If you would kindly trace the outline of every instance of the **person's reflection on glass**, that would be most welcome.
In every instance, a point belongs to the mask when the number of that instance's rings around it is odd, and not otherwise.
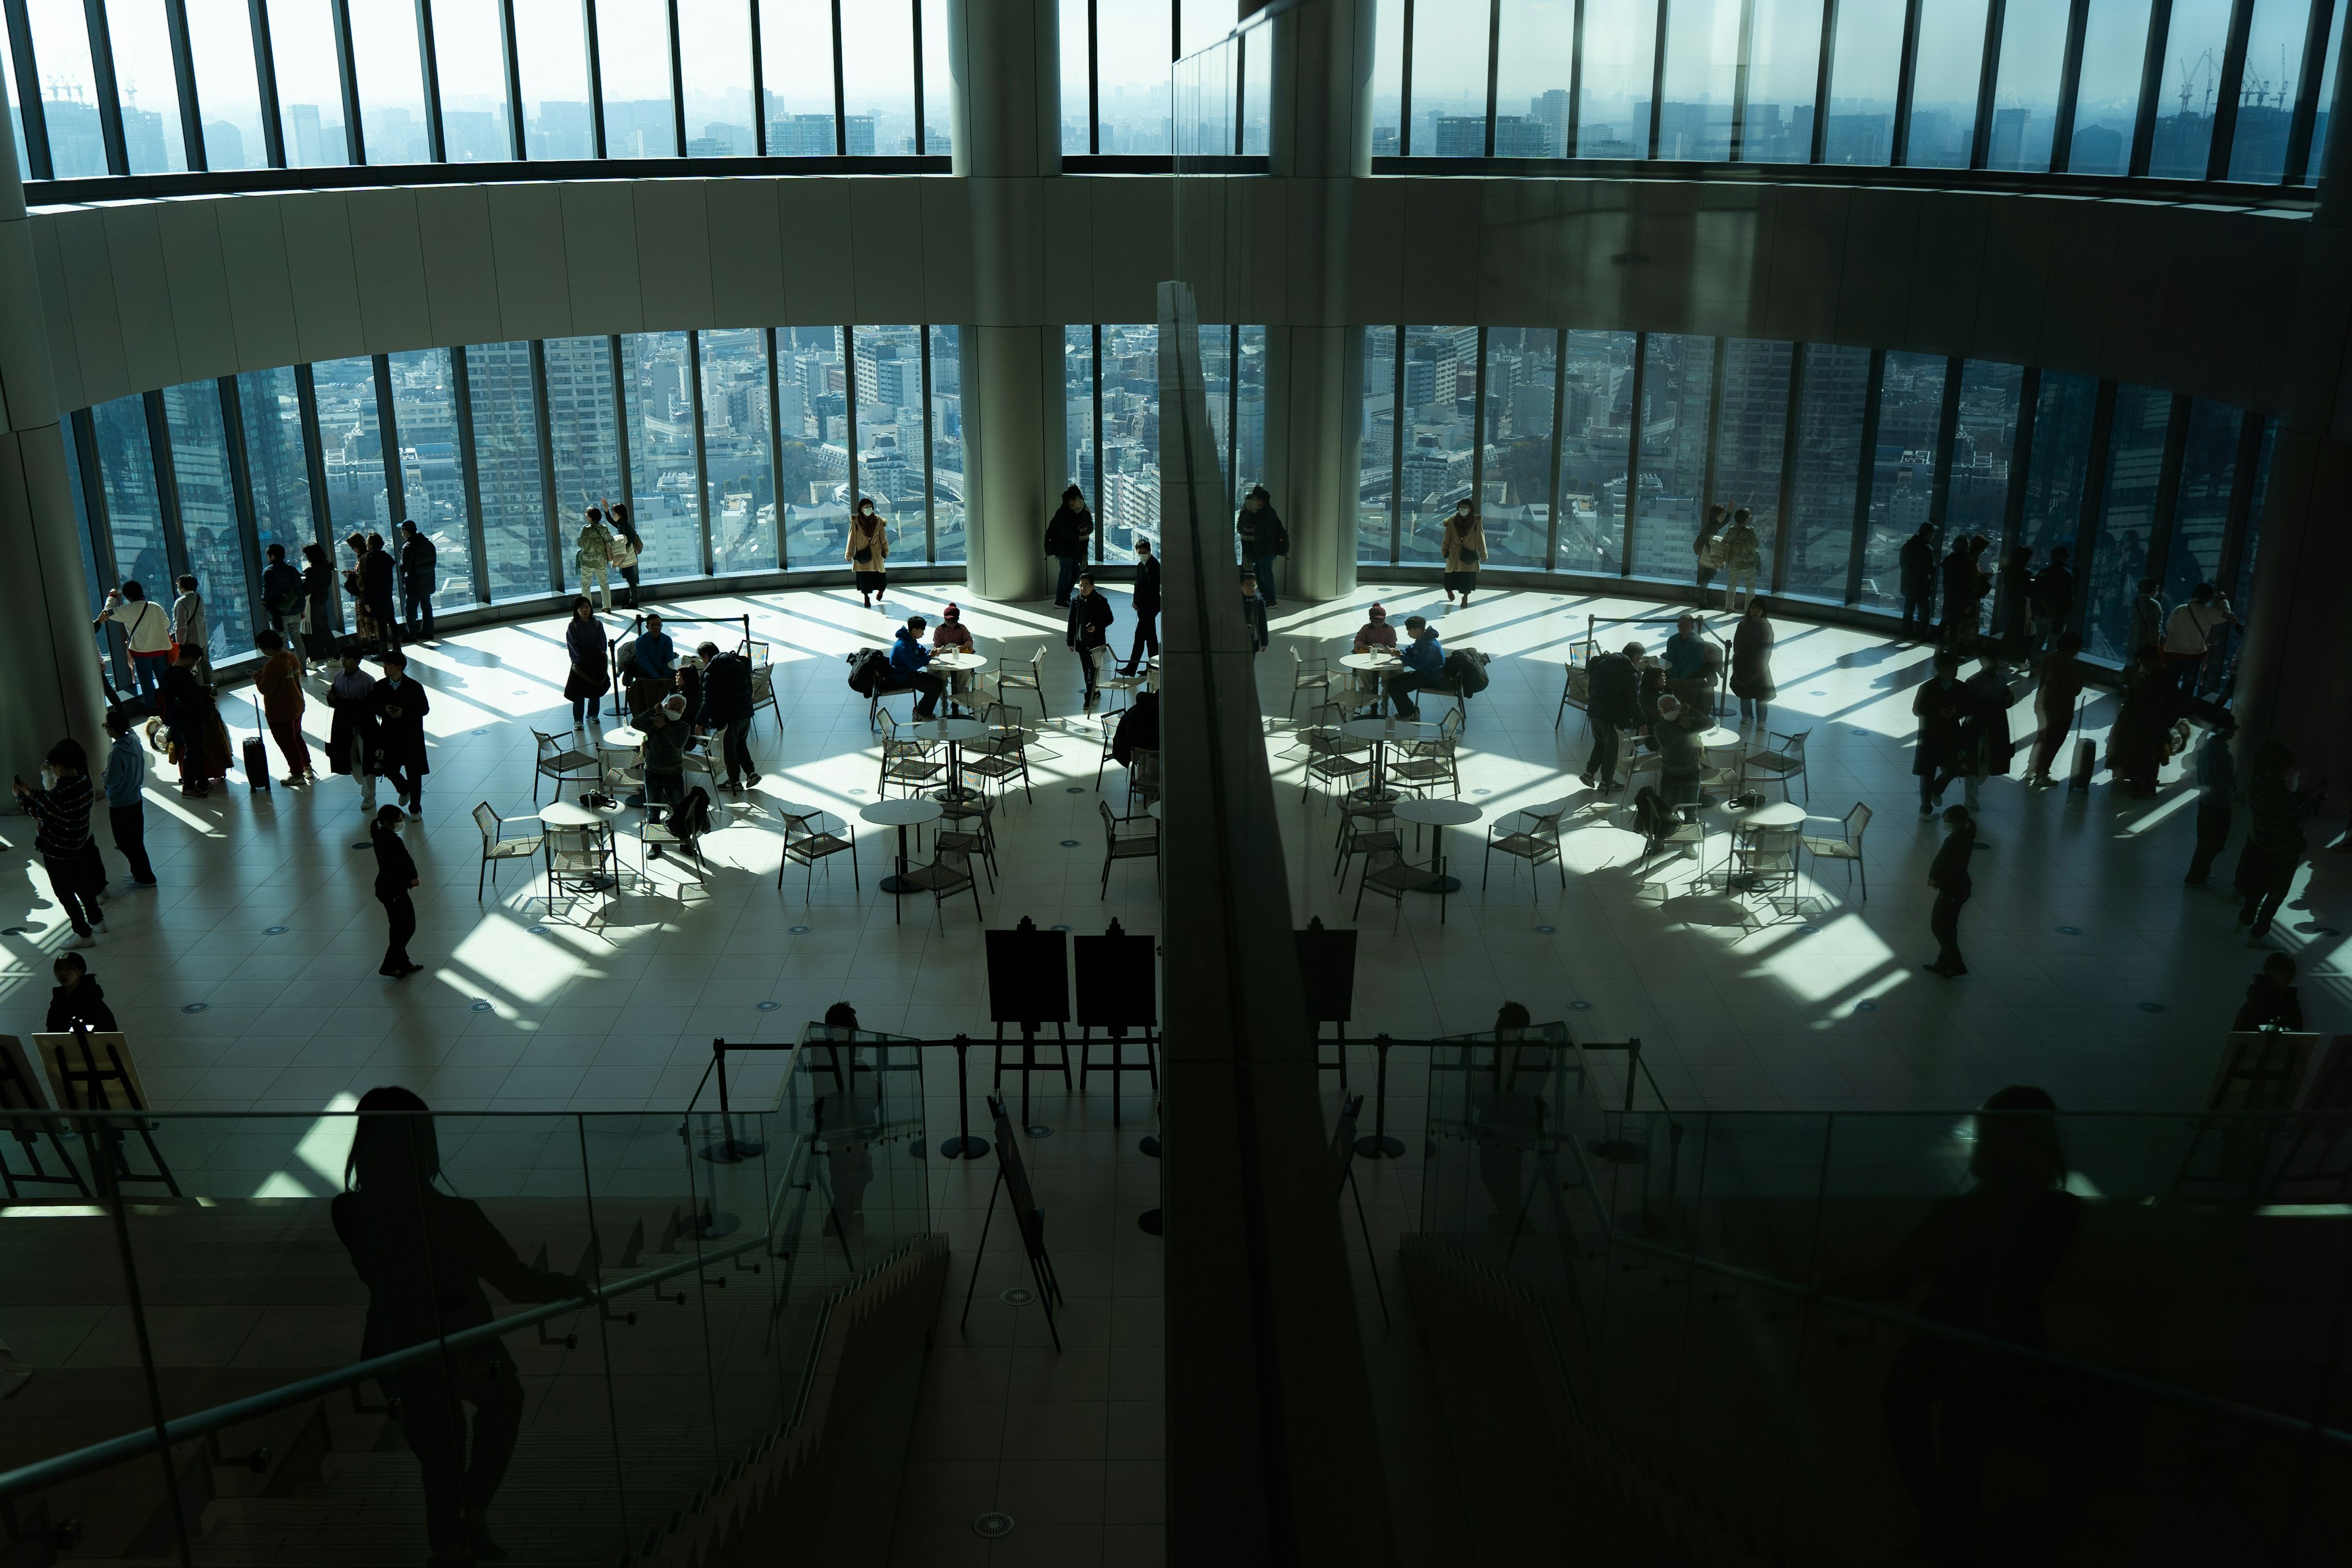
[[[1520,1042],[1533,1024],[1528,1009],[1519,1003],[1506,1001],[1497,1011],[1492,1050],[1475,1053],[1488,1059],[1471,1074],[1474,1135],[1477,1141],[1480,1174],[1490,1198],[1488,1226],[1498,1234],[1509,1234],[1517,1228],[1527,1194],[1524,1173],[1527,1154],[1539,1133],[1543,1107],[1530,1087],[1542,1081],[1534,1072],[1522,1080]]]
[[[512,1302],[550,1302],[586,1295],[583,1282],[525,1266],[477,1204],[434,1188],[441,1171],[434,1121],[420,1097],[403,1087],[378,1087],[362,1097],[342,1192],[331,1201],[332,1222],[371,1297],[360,1356],[369,1359],[490,1322],[493,1311],[479,1282],[487,1280]],[[432,1568],[506,1558],[486,1531],[486,1512],[513,1454],[520,1428],[524,1390],[501,1344],[494,1340],[456,1349],[386,1378],[386,1393],[398,1401],[399,1425],[421,1468]],[[474,1405],[470,1453],[463,1406]]]
[[[879,1133],[853,1093],[846,1090],[818,1102],[832,1194],[835,1233],[845,1237],[862,1235],[865,1229],[864,1197],[875,1176],[871,1143]],[[831,1005],[823,1018],[829,1040],[853,1042],[860,1027],[855,1008],[844,1000]],[[856,1047],[850,1045],[850,1078],[844,1079],[836,1068],[836,1079],[854,1089]],[[871,1115],[879,1120],[879,1071],[876,1071],[877,1100]]]
[[[2049,1095],[2038,1087],[2011,1086],[1990,1097],[1976,1118],[1969,1190],[1938,1202],[1882,1267],[1829,1283],[1829,1293],[1867,1300],[1896,1300],[1925,1286],[1917,1311],[1923,1319],[2032,1349],[2045,1346],[2040,1296],[2077,1234],[2080,1202],[2063,1188],[2068,1172]],[[2031,1374],[2027,1363],[1998,1352],[1928,1334],[1914,1334],[1896,1353],[1881,1393],[1891,1448],[1919,1513],[1919,1531],[1906,1552],[1948,1568],[1974,1563],[1978,1505],[1986,1458],[2022,1401]]]

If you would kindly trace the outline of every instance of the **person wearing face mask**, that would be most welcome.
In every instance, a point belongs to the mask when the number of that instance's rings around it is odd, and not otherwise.
[[[857,514],[849,530],[844,557],[852,563],[863,607],[873,608],[875,599],[885,595],[888,542],[886,525],[871,498],[859,498]]]
[[[1461,500],[1444,527],[1442,544],[1444,563],[1444,588],[1450,605],[1458,592],[1461,605],[1466,608],[1475,585],[1478,570],[1488,552],[1482,527],[1468,499]]]
[[[383,654],[379,661],[386,673],[370,693],[371,710],[377,723],[378,772],[392,783],[396,796],[412,815],[421,812],[422,782],[429,768],[423,722],[431,707],[423,686],[406,675],[406,658],[396,649]]]
[[[1136,563],[1131,603],[1137,624],[1130,652],[1120,674],[1131,678],[1146,656],[1159,658],[1160,647],[1157,631],[1157,617],[1161,606],[1160,566],[1150,538],[1139,535],[1135,540]]]
[[[1044,542],[1045,553],[1058,562],[1055,606],[1068,609],[1087,552],[1088,542],[1094,531],[1094,523],[1080,488],[1074,483],[1065,488],[1059,507],[1046,524]]]
[[[73,946],[89,945],[104,919],[98,903],[98,887],[90,881],[89,818],[94,797],[86,755],[79,742],[68,738],[50,748],[45,758],[37,789],[18,776],[13,789],[21,809],[36,820],[36,849],[51,881],[58,902],[65,911],[74,932]]]
[[[373,895],[385,906],[389,929],[388,948],[378,973],[398,980],[423,968],[409,958],[407,944],[416,929],[416,918],[410,891],[420,884],[415,861],[401,840],[401,826],[407,818],[399,806],[386,805],[377,813],[371,828],[371,843],[378,863]]]

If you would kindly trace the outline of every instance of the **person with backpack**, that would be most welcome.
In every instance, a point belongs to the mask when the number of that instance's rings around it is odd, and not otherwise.
[[[134,692],[160,705],[164,673],[173,661],[173,619],[169,612],[148,598],[140,581],[127,578],[119,589],[108,594],[101,615],[93,622],[93,629],[103,629],[110,621],[123,627],[129,651]]]
[[[1459,500],[1451,517],[1445,522],[1442,536],[1442,552],[1444,563],[1444,584],[1449,605],[1458,591],[1462,606],[1466,607],[1476,584],[1478,571],[1488,552],[1482,526],[1468,498]]]
[[[602,510],[592,507],[586,511],[585,520],[576,540],[574,563],[580,595],[584,598],[593,588],[598,595],[601,611],[609,614],[612,608],[610,580],[614,537],[604,525]]]
[[[646,806],[667,805],[673,812],[684,803],[684,756],[694,736],[684,697],[673,691],[645,719],[642,753]],[[646,851],[649,858],[661,858],[663,847],[653,844]]]
[[[1057,563],[1055,605],[1067,610],[1085,562],[1095,526],[1080,488],[1073,482],[1063,491],[1060,505],[1046,524],[1044,539],[1045,553]]]
[[[1278,606],[1274,570],[1276,559],[1286,555],[1289,545],[1286,529],[1272,507],[1268,489],[1260,483],[1249,491],[1236,519],[1236,531],[1244,574],[1255,575],[1259,596],[1268,611]]]
[[[1752,522],[1752,510],[1743,505],[1733,511],[1731,526],[1721,540],[1724,564],[1727,569],[1725,611],[1730,613],[1744,592],[1748,603],[1756,597],[1761,563],[1761,541]]]
[[[747,739],[753,715],[751,661],[741,651],[722,653],[715,643],[704,642],[697,650],[704,667],[698,719],[704,728],[719,736],[726,775],[719,787],[734,791],[761,780],[751,759]]]
[[[1639,642],[1630,642],[1622,651],[1599,653],[1589,668],[1587,710],[1595,739],[1580,782],[1605,794],[1622,788],[1614,780],[1623,732],[1640,727],[1639,665],[1646,651]]]

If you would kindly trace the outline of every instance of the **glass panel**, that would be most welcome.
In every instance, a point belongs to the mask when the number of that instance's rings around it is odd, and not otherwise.
[[[1066,154],[1084,154],[1091,152],[1087,122],[1091,99],[1088,81],[1088,0],[1060,0],[1058,23],[1061,92],[1061,150]]]
[[[908,0],[875,0],[867,4],[842,6],[844,92],[847,116],[848,152],[851,155],[910,154],[914,152],[914,64],[913,14]]]
[[[1228,35],[1238,21],[1239,7],[1235,0],[1181,0],[1179,10],[1181,32],[1177,46],[1179,58],[1189,57],[1207,48]]]
[[[109,174],[98,108],[95,81],[83,9],[79,0],[27,0],[26,7],[55,177],[62,178],[98,176]],[[12,79],[9,91],[13,98],[16,85]]]
[[[336,544],[352,532],[383,531],[385,481],[373,360],[362,357],[317,363],[313,367],[314,389],[328,491],[328,510]]]
[[[1639,482],[1633,572],[1639,576],[1686,581],[1696,563],[1692,550],[1705,501],[1706,461],[1713,384],[1713,338],[1652,332],[1645,339],[1644,406],[1640,429]]]
[[[1572,0],[1502,0],[1497,76],[1497,156],[1566,157],[1569,149],[1570,83],[1573,58],[1575,5]],[[1375,139],[1380,135],[1379,88],[1375,87]]]
[[[549,339],[543,343],[548,413],[561,537],[575,538],[588,508],[622,497],[610,342],[603,336]],[[569,552],[560,553],[561,580],[570,584],[578,581]]]
[[[1716,499],[1734,510],[1748,508],[1762,554],[1759,583],[1769,584],[1777,544],[1780,493],[1787,432],[1788,391],[1793,343],[1735,339],[1727,342],[1717,445]]]
[[[1988,161],[1992,169],[2047,171],[2050,163],[2069,17],[2067,5],[2048,5],[2008,7],[2004,11]]]
[[[1749,48],[1750,63],[1740,158],[1748,162],[1797,163],[1809,162],[1823,12],[1815,0],[1753,0]]]
[[[2228,176],[2231,180],[2275,184],[2284,177],[2287,135],[2296,95],[2311,9],[2310,0],[2254,0],[2236,120],[2230,152]]]
[[[2148,173],[2155,177],[2202,179],[2207,174],[2222,57],[2225,53],[2232,0],[2172,0]]]
[[[595,10],[599,70],[603,94],[607,156],[614,158],[671,157],[678,155],[670,92],[669,37],[666,7],[659,0],[603,0]]]
[[[1891,130],[1897,92],[1905,6],[1882,0],[1877,4],[1839,5],[1832,66],[1831,100],[1824,155],[1825,163],[1855,165],[1887,164],[1891,155]]]
[[[1602,158],[1646,157],[1656,35],[1655,0],[1587,0],[1584,26],[1582,79],[1584,100],[1580,107],[1578,156]]]
[[[1412,100],[1413,121],[1411,152],[1413,155],[1484,156],[1486,131],[1487,47],[1491,17],[1487,0],[1417,0],[1413,16]]]
[[[639,563],[642,578],[653,582],[703,575],[702,534],[695,479],[692,361],[686,331],[623,334],[622,379],[625,399],[631,482],[630,512],[644,543]]]
[[[2085,652],[2094,658],[2122,665],[2137,650],[2131,647],[2133,609],[2141,579],[2147,573],[2172,395],[2140,386],[2126,385],[2117,388],[2102,515],[2093,550],[2085,623]]]
[[[204,116],[203,137],[206,163],[212,171],[261,168],[267,162],[247,0],[184,0],[199,102]]]
[[[870,497],[886,521],[890,557],[901,565],[922,563],[925,547],[922,460],[921,336],[919,327],[905,326],[857,326],[854,332],[856,403],[858,446],[857,478],[862,497]]]
[[[746,0],[680,0],[677,10],[687,137],[686,156],[694,157],[751,155],[756,152],[755,112],[751,82],[751,21]]]
[[[275,0],[268,13],[286,154],[289,167],[340,166],[350,162],[343,114],[339,59],[328,0]]]
[[[2187,600],[2200,583],[2217,580],[2243,419],[2242,410],[2205,399],[2192,401],[2167,563],[2163,597],[2169,605]]]
[[[390,354],[389,363],[394,391],[395,432],[401,445],[404,497],[400,516],[415,521],[436,552],[434,605],[437,610],[462,607],[474,604],[467,507],[457,445],[454,390],[447,350],[434,349]]]
[[[162,0],[106,0],[105,10],[121,111],[129,172],[134,174],[185,171],[187,165],[180,117],[178,91],[168,26]]]
[[[1669,6],[1664,82],[1658,153],[1661,159],[1720,161],[1728,159],[1731,115],[1738,63],[1743,0],[1677,0]]]
[[[1242,139],[1240,152],[1246,155],[1267,155],[1270,148],[1271,86],[1274,55],[1274,40],[1271,29],[1262,29],[1247,39],[1243,61],[1244,77],[1242,86]],[[1520,133],[1514,132],[1515,143]]]
[[[931,364],[931,463],[929,491],[938,563],[962,563],[966,559],[964,457],[960,388],[960,327],[934,326],[928,331]]]
[[[1399,155],[1400,145],[1402,48],[1402,5],[1397,2],[1376,6],[1373,71],[1371,84],[1371,156],[1377,158]]]
[[[922,0],[923,153],[935,156],[950,156],[953,149],[950,26],[946,0]]]
[[[1561,469],[1555,493],[1560,514],[1559,570],[1617,576],[1622,572],[1635,333],[1622,331],[1570,331],[1561,413]]]
[[[513,0],[520,73],[526,114],[526,157],[542,160],[586,159],[593,156],[594,148],[588,82],[583,6],[571,0]]]
[[[1946,516],[1946,534],[1967,531],[1997,541],[2003,536],[2013,447],[2021,391],[2021,366],[1969,360],[1962,368],[1960,401]]]
[[[163,397],[189,570],[196,576],[206,611],[207,657],[215,664],[251,654],[253,629],[244,554],[241,548],[218,383],[205,381],[165,388]]]
[[[1361,415],[1360,429],[1357,546],[1360,562],[1385,564],[1391,561],[1391,511],[1394,498],[1394,445],[1396,430],[1393,380],[1396,363],[1397,334],[1393,327],[1365,327],[1362,350]]]
[[[1160,493],[1159,450],[1158,347],[1156,324],[1105,325],[1102,330],[1102,474],[1098,493],[1091,497],[1097,514],[1099,558],[1108,561],[1132,562],[1134,535],[1139,527],[1150,535],[1158,532]]]
[[[698,336],[704,410],[705,468],[715,570],[721,573],[778,570],[772,468],[771,461],[765,333],[756,329],[704,330]]]
[[[1400,483],[1402,510],[1402,561],[1431,563],[1441,559],[1440,534],[1457,500],[1471,497],[1474,449],[1476,435],[1475,392],[1477,329],[1473,326],[1407,326],[1404,340],[1404,411],[1408,422]]]
[[[436,0],[431,11],[446,153],[450,162],[494,162],[514,158],[510,139],[499,0]]]
[[[465,348],[490,601],[495,603],[549,592],[548,560],[549,542],[530,342],[504,342]],[[564,529],[567,542],[574,529]]]
[[[302,565],[301,547],[316,540],[316,525],[301,431],[298,385],[291,367],[241,374],[236,379],[259,546],[264,552],[272,542],[284,546],[290,563]]]
[[[2277,430],[2276,420],[2266,419],[2254,470],[2249,514],[2235,581],[2228,588],[2233,602],[2242,605],[2250,603],[2257,552],[2266,508],[2267,484]]]
[[[2069,168],[2072,173],[2120,175],[2126,172],[2139,101],[2150,0],[2090,0]]]
[[[1480,511],[1491,561],[1497,565],[1540,569],[1547,567],[1552,487],[1551,438],[1554,426],[1558,334],[1551,329],[1495,328],[1488,332],[1486,404],[1484,411],[1485,468]]]
[[[2030,546],[2042,557],[2054,545],[2074,546],[2086,473],[2096,385],[2095,378],[2046,371],[2042,376],[2027,475],[2021,532],[2012,542]]]
[[[837,154],[832,11],[827,0],[761,0],[760,8],[769,153],[774,156],[833,156]]]
[[[1107,153],[1167,153],[1173,150],[1169,117],[1169,51],[1172,40],[1168,0],[1119,0],[1119,5],[1101,5],[1093,16],[1101,29],[1094,43],[1094,65],[1103,102],[1103,150]],[[1085,99],[1078,99],[1077,119],[1086,120]]]
[[[1094,468],[1094,350],[1091,326],[1068,326],[1065,335],[1065,483],[1076,483],[1093,505],[1097,500],[1097,478]]]
[[[1240,362],[1238,371],[1233,487],[1236,500],[1265,478],[1265,327],[1247,324],[1239,327]]]
[[[2336,0],[2324,58],[2325,61],[2318,94],[2313,137],[2304,173],[2305,183],[2316,183],[2322,173],[2336,86],[2336,71],[2340,51],[2338,45],[2347,23],[2347,5],[2352,0]]]
[[[32,171],[24,133],[21,106],[18,101],[17,84],[13,50],[6,27],[0,24],[0,99],[6,102],[8,130],[13,141],[17,168],[22,177],[30,178]]]
[[[1231,384],[1231,329],[1226,325],[1202,324],[1197,329],[1204,397],[1207,405],[1219,472],[1229,494],[1233,491],[1232,434],[1229,425]]]
[[[841,331],[836,326],[778,329],[777,366],[780,422],[783,438],[780,456],[785,500],[787,563],[796,569],[840,570],[845,564],[847,452],[847,397],[842,365]]]
[[[1920,18],[1906,162],[1910,166],[1965,168],[1969,163],[1980,81],[1988,0],[1925,0]]]
[[[139,582],[149,598],[168,608],[174,594],[163,533],[143,398],[134,395],[95,405],[91,409],[96,451],[116,568],[124,580]]]
[[[1891,352],[1885,356],[1875,450],[1872,460],[1869,517],[1864,541],[1860,606],[1898,614],[1902,605],[1899,563],[1900,546],[1927,520],[1934,469],[1936,441],[1948,363],[1946,356]]]
[[[360,2],[349,6],[362,114],[364,155],[369,164],[415,163],[430,161],[430,146],[424,103],[422,68],[415,12],[412,7]]]
[[[1869,351],[1864,348],[1808,344],[1803,354],[1793,498],[1794,514],[1789,530],[1790,552],[1784,581],[1787,594],[1843,602],[1852,543],[1855,488],[1861,461],[1860,440],[1867,393]]]
[[[1180,156],[1230,155],[1234,151],[1237,91],[1238,49],[1224,44],[1182,66],[1182,79],[1173,97],[1173,153]]]

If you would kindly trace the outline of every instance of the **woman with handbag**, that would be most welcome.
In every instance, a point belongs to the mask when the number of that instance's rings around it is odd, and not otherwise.
[[[886,526],[871,497],[861,497],[845,542],[845,557],[854,567],[856,585],[865,607],[873,608],[875,599],[886,592],[886,566],[888,545]]]
[[[1476,584],[1477,573],[1487,550],[1482,524],[1475,513],[1469,499],[1461,500],[1444,527],[1442,547],[1444,567],[1444,586],[1449,605],[1459,592],[1461,605],[1465,607]]]
[[[608,664],[608,647],[604,629],[595,617],[590,600],[583,595],[573,599],[572,616],[565,628],[565,641],[571,665],[563,693],[572,708],[574,731],[585,731],[588,720],[601,717],[601,698],[612,686]]]
[[[301,576],[305,602],[300,628],[302,635],[299,649],[305,676],[311,674],[314,664],[322,673],[331,667],[334,640],[333,604],[334,576],[331,556],[326,547],[313,541],[300,547],[304,562]]]

